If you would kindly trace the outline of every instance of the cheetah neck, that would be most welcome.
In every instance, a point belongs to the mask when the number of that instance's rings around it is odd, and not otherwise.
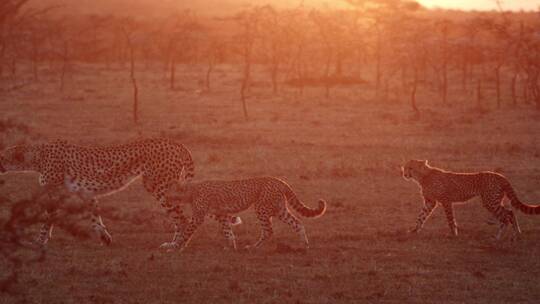
[[[420,173],[419,172],[418,183],[422,185],[426,183],[430,180],[431,180],[433,176],[441,172],[442,171],[438,169],[433,167],[427,167],[423,170],[424,171]]]

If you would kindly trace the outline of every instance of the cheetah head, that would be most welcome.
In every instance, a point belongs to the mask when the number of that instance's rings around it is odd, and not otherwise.
[[[0,174],[5,173],[9,171],[22,171],[30,169],[30,158],[31,160],[30,152],[26,146],[19,145],[21,146],[14,146],[6,149],[0,152]]]
[[[428,168],[428,161],[426,160],[409,160],[402,168],[402,176],[407,180],[412,179],[410,178],[417,180],[422,176],[424,171]]]

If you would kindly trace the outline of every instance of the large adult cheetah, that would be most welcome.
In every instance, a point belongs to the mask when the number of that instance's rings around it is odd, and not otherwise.
[[[169,189],[166,194],[167,199],[182,204],[191,204],[193,213],[193,220],[186,228],[180,238],[176,239],[171,243],[161,246],[168,249],[182,248],[186,246],[195,231],[203,222],[206,214],[214,214],[221,223],[223,232],[232,247],[236,250],[236,242],[229,219],[231,215],[247,209],[253,205],[256,216],[262,227],[262,232],[260,237],[253,247],[258,247],[272,235],[272,217],[276,216],[299,234],[307,247],[308,241],[304,227],[300,221],[288,211],[287,205],[291,207],[304,217],[317,217],[323,215],[326,210],[326,204],[324,200],[319,200],[318,208],[314,209],[308,208],[300,201],[287,183],[274,177],[258,177],[248,179],[229,181],[220,180],[199,182],[177,183]]]
[[[125,144],[108,146],[81,146],[58,140],[42,144],[20,145],[8,148],[0,153],[0,173],[12,171],[35,171],[40,173],[39,178],[40,185],[45,187],[43,192],[67,191],[74,194],[83,200],[91,210],[92,227],[105,244],[110,244],[112,239],[97,211],[97,198],[111,194],[124,188],[137,178],[142,177],[144,188],[155,197],[166,210],[167,214],[175,223],[175,239],[182,229],[189,222],[184,216],[180,207],[175,206],[165,199],[165,193],[175,182],[191,179],[194,175],[194,164],[189,150],[182,145],[171,140],[162,138],[136,140]],[[45,222],[36,241],[40,244],[45,244],[51,236],[55,214],[54,210],[48,210]]]
[[[496,239],[500,239],[508,224],[512,224],[514,231],[514,238],[518,236],[521,232],[517,219],[512,211],[504,208],[502,201],[505,196],[510,200],[512,207],[518,209],[527,214],[540,214],[540,206],[534,206],[522,203],[518,198],[507,178],[500,174],[492,172],[460,173],[452,172],[430,166],[427,161],[415,160],[410,160],[403,167],[403,178],[412,179],[417,182],[420,187],[424,200],[424,206],[417,219],[416,227],[412,231],[418,233],[439,202],[443,206],[450,229],[454,235],[459,234],[454,216],[453,203],[466,201],[480,195],[484,207],[490,211],[500,223]]]

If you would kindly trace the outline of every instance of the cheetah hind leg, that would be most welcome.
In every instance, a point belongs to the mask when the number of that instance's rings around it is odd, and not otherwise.
[[[90,199],[91,223],[92,227],[100,239],[101,239],[102,243],[108,246],[112,243],[112,237],[108,231],[107,231],[106,227],[103,223],[102,219],[98,212],[97,200],[95,198],[91,200]]]
[[[504,219],[501,220],[499,225],[499,229],[497,234],[495,238],[498,240],[502,239],[503,236],[508,226],[508,224],[512,224],[513,229],[513,233],[511,239],[513,241],[519,239],[519,235],[521,234],[521,230],[519,226],[519,224],[515,215],[513,211],[504,209]]]
[[[498,222],[497,218],[493,217],[491,217],[487,219],[486,222],[489,225],[495,225],[499,224],[499,220]]]
[[[257,219],[258,217],[261,227],[261,233],[259,238],[255,244],[251,245],[246,245],[243,249],[249,250],[260,247],[264,241],[272,237],[273,233],[272,224],[272,220],[270,216],[268,216],[261,214],[257,214]]]
[[[111,245],[112,241],[112,237],[104,225],[100,216],[96,217],[92,217],[92,224],[93,228],[98,236],[102,242],[104,244],[108,246]]]
[[[516,216],[515,217],[515,213],[513,211],[509,211],[509,220],[513,227],[513,232],[511,240],[514,241],[519,240],[520,234],[521,234],[521,230]]]
[[[306,233],[305,228],[301,222],[285,208],[280,212],[280,213],[278,217],[281,221],[290,226],[300,237],[301,241],[305,244],[305,248],[308,249],[309,247],[309,242]]]
[[[496,242],[497,241],[501,240],[503,236],[506,229],[507,225],[506,223],[501,221],[499,224],[499,228],[497,233],[495,237]]]

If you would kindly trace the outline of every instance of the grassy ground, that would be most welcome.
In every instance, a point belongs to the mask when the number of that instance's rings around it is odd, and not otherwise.
[[[18,297],[1,295],[0,303],[12,303],[24,299],[32,303],[172,303],[187,302],[284,303],[384,302],[510,303],[537,302],[540,296],[537,279],[540,275],[540,218],[518,214],[523,233],[520,242],[490,240],[497,228],[486,224],[489,215],[476,199],[455,209],[461,236],[450,237],[443,211],[437,210],[419,235],[408,234],[421,207],[421,199],[416,185],[401,178],[398,166],[410,158],[429,159],[433,165],[458,171],[495,170],[509,177],[522,201],[540,202],[540,114],[528,106],[474,109],[473,96],[454,92],[451,98],[457,102],[451,107],[441,105],[436,96],[423,92],[420,97],[421,119],[415,119],[406,103],[393,98],[386,102],[374,99],[370,86],[334,90],[330,98],[325,100],[323,89],[309,89],[301,97],[291,87],[275,97],[262,84],[254,88],[248,101],[250,121],[244,122],[237,94],[238,76],[231,67],[221,67],[215,75],[212,92],[201,91],[198,84],[199,70],[194,69],[180,77],[177,90],[168,90],[161,70],[139,72],[141,125],[135,128],[131,120],[131,95],[127,69],[77,65],[74,78],[68,79],[64,93],[58,90],[57,75],[44,72],[41,81],[2,95],[0,107],[1,118],[25,123],[34,131],[47,138],[64,138],[83,144],[103,144],[123,142],[138,136],[169,136],[187,145],[196,161],[196,179],[228,179],[272,174],[287,180],[306,204],[315,207],[317,198],[325,198],[329,204],[327,214],[320,219],[304,220],[311,243],[310,251],[300,252],[301,242],[287,226],[276,220],[274,238],[255,252],[233,252],[222,249],[226,243],[216,223],[208,219],[184,252],[165,253],[157,249],[161,243],[171,239],[172,231],[159,207],[137,182],[124,191],[102,199],[101,207],[118,207],[130,222],[109,218],[104,219],[114,239],[112,247],[102,247],[97,240],[78,240],[58,230],[49,244],[47,259],[42,263],[24,267]],[[14,198],[27,196],[38,189],[36,174],[11,174],[2,177],[6,184],[0,191]],[[241,214],[245,224],[234,228],[242,246],[258,238],[259,228],[252,214],[248,211]],[[5,144],[13,144],[24,139],[21,135],[9,134],[4,136]]]

